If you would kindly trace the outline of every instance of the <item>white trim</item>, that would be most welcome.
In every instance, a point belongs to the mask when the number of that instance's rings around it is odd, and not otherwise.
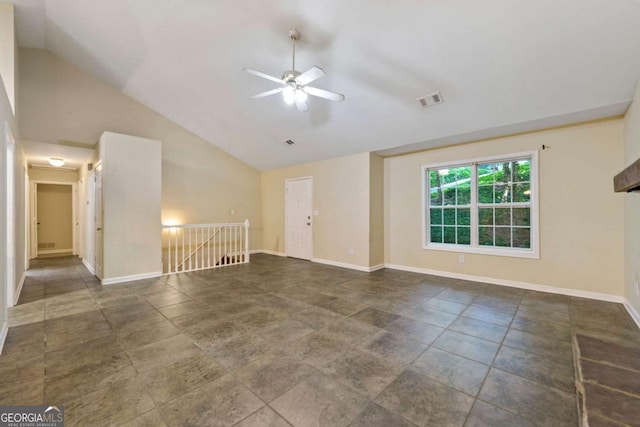
[[[380,264],[375,266],[369,267],[335,261],[317,258],[312,258],[311,262],[339,267],[351,269],[364,272],[372,272],[384,268],[384,264]]]
[[[488,277],[457,273],[394,264],[385,264],[385,268],[394,269],[404,271],[433,275],[450,278],[480,282],[509,287],[565,295],[618,303],[623,303],[624,299],[622,296],[595,292],[563,288],[526,282],[522,282]]]
[[[59,253],[64,253],[69,252],[73,253],[73,248],[68,248],[70,249],[66,249],[46,250],[38,250],[38,255],[54,254]]]
[[[4,321],[0,330],[0,354],[2,354],[3,347],[8,333],[8,322]]]
[[[280,252],[264,249],[260,249],[250,253],[262,253],[276,256],[285,257],[286,257],[286,254],[284,252]]]
[[[109,285],[126,282],[145,279],[161,277],[163,275],[161,270],[156,272],[145,273],[126,276],[123,276],[105,279],[101,279],[101,285]]]
[[[638,327],[639,329],[640,327],[640,315],[631,304],[627,298],[624,298],[623,304],[629,314]]]
[[[23,272],[19,282],[18,287],[14,295],[14,299],[13,306],[15,306],[18,302],[21,293],[26,277],[26,272],[27,271]]]
[[[82,263],[92,275],[95,275],[95,271],[94,269],[86,259],[82,259]]]

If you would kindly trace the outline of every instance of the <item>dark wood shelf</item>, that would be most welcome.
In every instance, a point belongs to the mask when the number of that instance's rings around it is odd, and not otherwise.
[[[637,160],[614,177],[614,188],[615,192],[623,192],[640,191],[640,159]]]

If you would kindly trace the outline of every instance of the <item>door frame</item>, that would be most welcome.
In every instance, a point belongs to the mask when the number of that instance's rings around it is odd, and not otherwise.
[[[65,182],[41,180],[30,180],[31,196],[31,246],[30,253],[32,259],[38,257],[38,243],[37,220],[37,184],[60,185],[66,185],[71,186],[72,198],[72,216],[71,220],[72,232],[72,255],[77,255],[77,238],[78,236],[77,227],[81,226],[82,221],[78,217],[78,210],[77,205],[78,201],[77,192],[77,183],[73,182]],[[57,251],[47,251],[46,254],[55,254]],[[66,250],[57,252],[68,252]]]
[[[97,277],[102,280],[104,275],[104,174],[102,160],[94,164],[93,173],[93,220],[92,224],[93,242],[93,274]],[[96,217],[99,211],[100,215],[100,220],[99,225]],[[98,196],[98,178],[100,181],[99,185],[100,193]],[[100,231],[100,240],[98,240],[98,231]]]
[[[6,224],[4,224],[6,236],[5,243],[5,255],[6,267],[5,274],[6,292],[5,296],[6,300],[5,307],[12,307],[15,305],[16,291],[16,218],[16,177],[15,162],[16,158],[15,149],[15,141],[8,122],[5,122],[2,148],[4,155],[5,164],[3,168],[6,179],[5,206]]]
[[[285,195],[284,202],[284,209],[285,213],[284,217],[285,241],[284,248],[285,256],[289,256],[288,251],[288,207],[288,194],[287,187],[289,182],[304,180],[309,180],[311,184],[311,193],[310,197],[311,207],[311,216],[313,216],[313,195],[314,191],[313,180],[313,176],[304,176],[293,178],[285,179],[284,188]],[[310,255],[309,260],[313,259],[313,241],[314,243],[313,234],[313,220],[311,220],[312,224],[310,228]]]

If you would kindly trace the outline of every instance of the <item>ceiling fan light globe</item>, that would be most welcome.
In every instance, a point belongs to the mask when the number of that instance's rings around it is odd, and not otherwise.
[[[291,105],[295,102],[296,96],[296,92],[295,88],[291,86],[286,86],[282,91],[283,98],[286,104]]]
[[[295,91],[295,95],[294,100],[297,102],[306,102],[306,101],[308,98],[308,96],[306,92],[305,93],[303,89],[299,89]]]

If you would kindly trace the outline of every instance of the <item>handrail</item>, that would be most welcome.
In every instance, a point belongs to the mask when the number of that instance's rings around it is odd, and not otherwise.
[[[207,269],[249,262],[249,219],[243,222],[227,223],[163,225],[163,269],[165,274],[169,274]]]

